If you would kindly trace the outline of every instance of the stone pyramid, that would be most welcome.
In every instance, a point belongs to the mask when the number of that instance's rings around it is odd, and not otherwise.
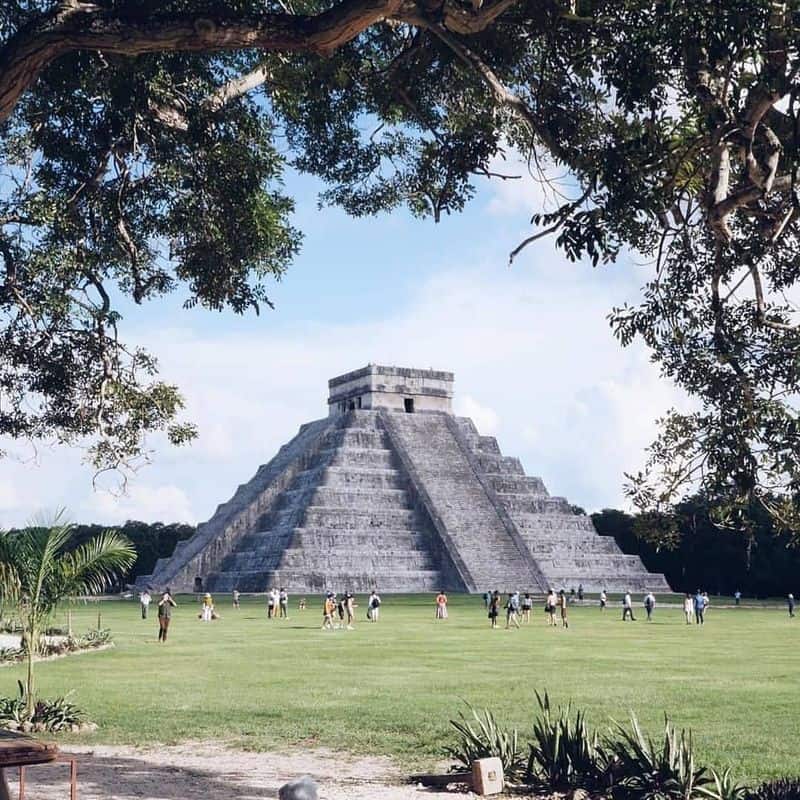
[[[178,543],[171,558],[159,560],[152,575],[139,576],[137,584],[182,591],[225,591],[260,592],[279,585],[294,593],[334,591],[431,592],[440,589],[470,592],[516,589],[524,591],[583,587],[587,591],[670,591],[663,575],[648,573],[637,556],[623,555],[612,538],[598,535],[589,517],[574,513],[564,498],[550,496],[540,478],[526,476],[518,459],[501,455],[496,439],[480,435],[471,420],[451,414],[453,373],[372,365],[330,380],[329,417],[306,424],[288,444],[186,541]]]

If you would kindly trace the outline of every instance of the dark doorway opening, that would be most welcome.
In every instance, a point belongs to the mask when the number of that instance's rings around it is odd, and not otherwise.
[[[413,398],[404,398],[404,409],[406,413],[414,413],[414,402]]]
[[[199,576],[194,579],[194,593],[198,593],[203,591],[203,582],[202,577]]]

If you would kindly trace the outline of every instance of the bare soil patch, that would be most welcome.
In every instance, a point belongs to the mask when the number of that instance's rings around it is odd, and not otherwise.
[[[460,800],[477,797],[470,792],[431,790],[404,783],[405,775],[392,760],[384,757],[343,754],[320,748],[289,752],[247,752],[226,747],[221,743],[197,742],[171,746],[140,748],[111,746],[65,747],[64,751],[78,757],[79,797],[83,800],[256,800],[276,797],[281,785],[302,775],[309,775],[319,784],[321,800],[429,800],[433,798]],[[68,796],[68,766],[61,764],[28,768],[26,775],[29,796],[45,800],[60,800]],[[13,796],[17,771],[11,769],[8,776]]]

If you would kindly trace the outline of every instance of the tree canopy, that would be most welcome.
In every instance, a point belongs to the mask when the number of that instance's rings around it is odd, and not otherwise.
[[[667,415],[644,471],[631,477],[631,493],[642,506],[659,507],[697,488],[713,499],[720,519],[733,523],[762,505],[786,526],[796,526],[800,509],[800,449],[798,445],[798,330],[793,292],[798,278],[798,117],[800,50],[797,0],[203,0],[11,1],[0,8],[0,242],[1,432],[15,436],[91,440],[97,467],[113,468],[142,456],[144,435],[162,429],[178,444],[196,435],[191,423],[181,420],[178,388],[158,380],[154,356],[126,345],[121,329],[120,298],[142,303],[179,291],[185,305],[242,313],[269,305],[268,284],[283,274],[301,243],[280,178],[287,164],[324,180],[323,200],[362,216],[401,207],[435,220],[464,208],[498,153],[514,148],[537,170],[543,158],[570,171],[572,189],[558,209],[533,215],[531,235],[512,252],[547,234],[568,257],[606,264],[625,250],[653,265],[639,305],[614,309],[610,322],[623,345],[642,338],[662,372],[697,399],[694,413]]]

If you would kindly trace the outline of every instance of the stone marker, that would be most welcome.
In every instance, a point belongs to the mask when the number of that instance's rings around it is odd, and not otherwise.
[[[319,797],[316,783],[307,775],[296,780],[291,781],[280,788],[279,793],[279,800],[318,800]]]
[[[476,760],[472,764],[472,773],[473,791],[480,796],[497,794],[501,793],[504,787],[504,780],[502,763],[500,759],[495,757]]]

